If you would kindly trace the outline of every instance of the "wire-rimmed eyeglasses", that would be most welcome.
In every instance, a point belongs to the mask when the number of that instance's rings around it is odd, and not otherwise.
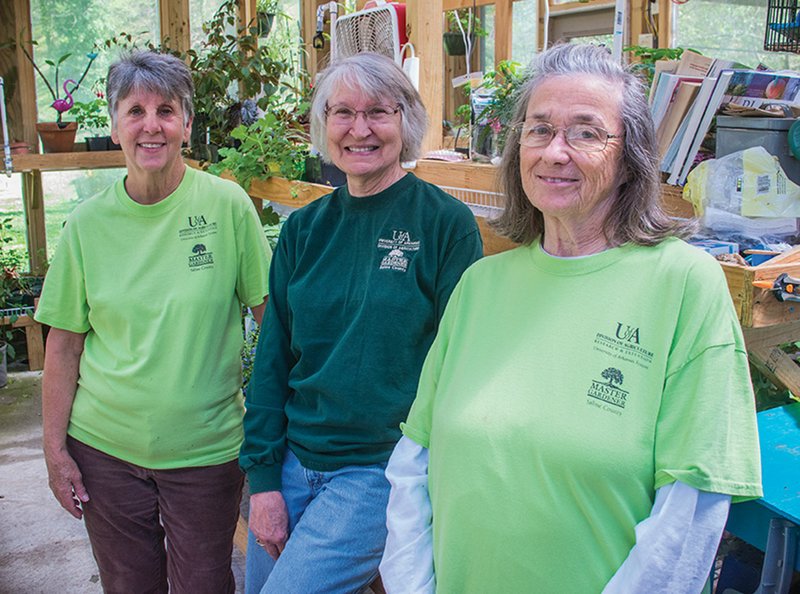
[[[388,105],[377,104],[362,110],[357,110],[345,105],[339,105],[327,106],[325,110],[325,114],[328,121],[337,125],[351,125],[356,119],[359,113],[364,114],[365,119],[370,123],[377,124],[387,123],[402,108],[399,104],[393,107]]]
[[[538,122],[534,123],[525,123],[519,126],[520,134],[519,144],[532,148],[542,148],[548,146],[559,131],[563,130],[565,142],[573,149],[584,152],[597,152],[605,149],[610,138],[622,138],[622,135],[613,135],[601,127],[587,124],[575,124],[564,127],[556,127],[546,122]]]

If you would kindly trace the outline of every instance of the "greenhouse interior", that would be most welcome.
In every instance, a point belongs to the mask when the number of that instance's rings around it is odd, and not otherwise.
[[[0,0],[0,562],[0,593],[376,594],[800,594],[800,0]]]

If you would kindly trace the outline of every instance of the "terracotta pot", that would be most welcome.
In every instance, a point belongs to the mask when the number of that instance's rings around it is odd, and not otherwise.
[[[36,125],[42,144],[44,153],[71,152],[74,150],[74,145],[77,128],[77,122],[65,122],[61,124],[62,128],[56,122],[43,122]]]
[[[30,154],[30,147],[27,143],[19,141],[20,142],[12,142],[10,145],[10,150],[12,155],[25,154]]]

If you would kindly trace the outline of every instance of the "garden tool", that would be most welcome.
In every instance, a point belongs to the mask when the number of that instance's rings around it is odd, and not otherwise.
[[[778,301],[784,302],[789,301],[800,302],[800,279],[796,279],[790,276],[786,273],[781,273],[774,282],[766,281],[754,281],[752,284],[756,287],[772,291]]]

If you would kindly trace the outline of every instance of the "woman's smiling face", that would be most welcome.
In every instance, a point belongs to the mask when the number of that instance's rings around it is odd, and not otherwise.
[[[358,112],[351,123],[336,123],[332,117],[327,117],[326,126],[327,148],[332,162],[347,175],[348,180],[374,184],[375,180],[391,177],[400,166],[400,156],[402,148],[401,122],[402,112],[398,111],[380,123],[368,120],[364,111],[379,105],[393,108],[397,107],[397,102],[385,97],[372,97],[365,95],[359,88],[348,88],[340,84],[327,103],[329,111],[339,107],[345,107]]]
[[[622,138],[609,138],[604,150],[593,152],[577,151],[567,144],[563,128],[577,124],[586,124],[605,129],[610,135],[622,135],[623,128],[620,116],[622,97],[620,90],[601,78],[590,75],[575,76],[554,76],[543,81],[532,93],[527,107],[525,125],[544,121],[559,129],[550,143],[542,147],[520,146],[520,172],[522,184],[529,201],[548,218],[570,225],[584,226],[590,219],[601,227],[624,176],[620,169],[622,146]]]

